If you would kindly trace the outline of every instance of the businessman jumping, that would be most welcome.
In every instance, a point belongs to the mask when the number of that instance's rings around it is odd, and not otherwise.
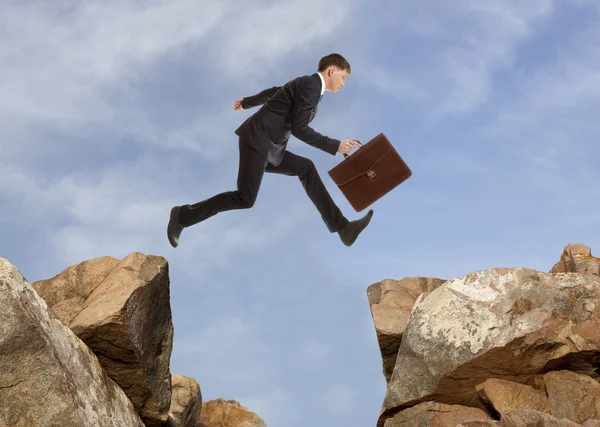
[[[333,53],[320,59],[316,73],[298,77],[281,86],[275,86],[235,102],[233,110],[238,111],[263,104],[261,108],[241,124],[235,132],[239,138],[239,165],[236,190],[221,193],[200,202],[172,207],[167,230],[169,242],[174,247],[178,246],[182,230],[224,211],[251,208],[255,204],[263,176],[267,172],[298,177],[310,199],[317,209],[329,231],[333,233],[337,232],[342,242],[347,246],[351,246],[370,221],[374,211],[370,209],[362,219],[350,221],[344,216],[329,194],[311,160],[292,153],[286,149],[290,135],[314,147],[333,155],[337,153],[345,154],[361,144],[354,140],[339,140],[322,135],[309,126],[317,111],[325,90],[335,93],[342,87],[351,70],[349,62],[341,54]]]

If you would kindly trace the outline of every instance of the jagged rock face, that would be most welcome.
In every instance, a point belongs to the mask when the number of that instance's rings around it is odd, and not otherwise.
[[[202,408],[199,421],[199,427],[266,427],[264,420],[243,406],[238,402],[234,400],[215,399],[205,403]]]
[[[36,282],[32,285],[62,321],[93,350],[105,371],[125,392],[142,418],[147,427],[157,426],[167,421],[168,413],[171,402],[170,361],[173,338],[173,328],[170,309],[168,265],[163,257],[132,253],[120,261],[110,257],[97,258],[70,267],[51,279]]]
[[[111,427],[116,426],[145,427],[125,394],[103,371],[94,353],[68,328],[58,319],[15,267],[8,260],[0,259],[0,425],[15,427],[48,426],[75,427],[86,426]]]
[[[172,374],[172,397],[170,411],[170,416],[175,420],[177,427],[195,427],[200,414],[202,403],[201,391],[199,385],[196,380],[177,374]]]
[[[591,253],[591,248],[581,244],[570,244],[565,247],[560,260],[553,267],[550,271],[552,273],[570,273],[591,274],[600,275],[600,258],[593,257]]]
[[[373,284],[367,288],[368,299],[380,349],[382,354],[383,374],[388,382],[395,366],[398,349],[413,306],[417,299],[421,294],[430,292],[438,288],[445,280],[435,278],[417,277],[409,277],[401,280],[395,280],[387,279]]]
[[[600,283],[600,277],[570,273],[545,273],[528,269],[496,269],[474,272],[463,277],[450,280],[415,303],[399,349],[396,365],[388,387],[378,426],[401,410],[425,401],[429,401],[485,408],[477,393],[476,386],[491,377],[532,385],[537,375],[551,370],[568,369],[594,377],[600,354]]]

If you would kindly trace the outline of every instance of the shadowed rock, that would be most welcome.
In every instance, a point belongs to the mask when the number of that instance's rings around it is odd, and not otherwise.
[[[414,303],[421,294],[430,292],[439,287],[445,281],[437,278],[415,277],[411,277],[400,280],[387,279],[373,284],[367,288],[368,299],[382,357],[383,372],[387,382],[390,378],[395,365],[398,349]]]
[[[437,289],[415,303],[399,349],[395,369],[388,386],[378,426],[399,411],[422,402],[432,400],[443,403],[485,408],[485,404],[477,396],[476,386],[492,377],[533,385],[536,375],[552,370],[567,369],[594,376],[600,353],[600,306],[600,277],[570,273],[549,274],[528,269],[518,268],[479,271],[446,282]]]
[[[169,292],[168,264],[163,257],[147,255],[135,252],[120,261],[110,257],[97,258],[69,267],[53,278],[36,282],[32,285],[62,321],[93,350],[105,371],[125,392],[148,427],[159,426],[167,420],[171,400],[169,368],[173,337]]]
[[[67,327],[53,313],[16,268],[5,259],[0,259],[0,425],[15,427],[48,426],[75,427],[86,426],[111,427],[115,426],[144,427],[133,406],[123,391],[104,372],[93,352]]]

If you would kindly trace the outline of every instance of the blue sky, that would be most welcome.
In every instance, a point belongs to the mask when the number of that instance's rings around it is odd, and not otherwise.
[[[262,416],[270,427],[374,426],[386,391],[380,356],[365,289],[381,279],[420,276],[448,279],[491,267],[526,267],[549,271],[568,242],[600,247],[598,208],[600,204],[598,107],[600,102],[600,4],[590,0],[546,0],[426,1],[302,0],[237,2],[191,0],[54,2],[9,0],[0,3],[0,165],[0,255],[12,261],[30,281],[51,277],[74,263],[106,255],[121,258],[134,251],[163,256],[169,261],[175,337],[171,370],[199,381],[204,399],[233,398]],[[343,247],[336,234],[330,234],[296,178],[266,174],[255,206],[249,210],[222,213],[183,232],[179,248],[169,246],[165,232],[170,208],[235,188],[239,144],[233,130],[258,108],[234,113],[234,100],[315,71],[319,59],[330,52],[342,53],[351,63],[352,73],[339,93],[326,93],[311,126],[332,138],[368,140],[383,131],[414,172],[412,177],[372,206],[375,212],[371,223],[352,248]],[[349,219],[359,218],[326,173],[342,160],[291,138],[289,150],[312,159],[331,194]]]

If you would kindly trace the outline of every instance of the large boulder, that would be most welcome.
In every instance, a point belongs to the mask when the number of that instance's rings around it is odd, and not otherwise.
[[[234,400],[225,400],[221,398],[209,401],[204,404],[199,419],[199,427],[267,427],[263,419],[243,406],[238,402]]]
[[[593,377],[597,376],[596,365],[600,352],[600,282],[599,276],[574,273],[546,273],[524,268],[480,270],[448,281],[415,303],[399,349],[395,369],[389,382],[378,426],[404,409],[426,401],[485,408],[485,404],[479,399],[476,386],[492,377],[534,386],[536,375],[553,370],[567,369]]]
[[[592,256],[591,248],[582,244],[567,244],[564,249],[560,259],[552,268],[549,272],[554,273],[570,273],[591,274],[600,275],[600,258]]]
[[[111,257],[103,257],[90,260],[69,267],[53,278],[33,283],[33,287],[65,324],[93,350],[105,371],[125,392],[148,427],[157,426],[166,422],[171,402],[170,361],[173,339],[173,328],[171,316],[169,287],[168,264],[163,257],[147,255],[136,252],[119,261]]]
[[[131,402],[114,381],[107,377],[93,352],[67,327],[59,320],[16,268],[6,259],[0,257],[0,426],[17,427],[44,426],[78,427],[83,426],[111,427],[115,426],[144,427]]]
[[[169,415],[175,420],[177,427],[196,427],[197,422],[201,409],[202,403],[202,399],[200,387],[196,380],[177,374],[172,374],[172,398]]]
[[[532,409],[541,412],[550,413],[550,406],[548,398],[544,391],[527,385],[495,378],[490,378],[476,387],[482,400],[494,409],[495,413],[501,415],[512,410],[521,409]]]
[[[551,413],[554,417],[568,419],[578,423],[582,423],[589,420],[600,419],[600,383],[588,376],[565,370],[547,372],[543,377],[546,391],[550,403]]]
[[[367,295],[381,353],[384,377],[389,381],[395,365],[397,354],[413,305],[421,294],[430,292],[438,288],[445,280],[435,278],[419,277],[408,277],[401,280],[386,279],[371,285],[367,288]]]

